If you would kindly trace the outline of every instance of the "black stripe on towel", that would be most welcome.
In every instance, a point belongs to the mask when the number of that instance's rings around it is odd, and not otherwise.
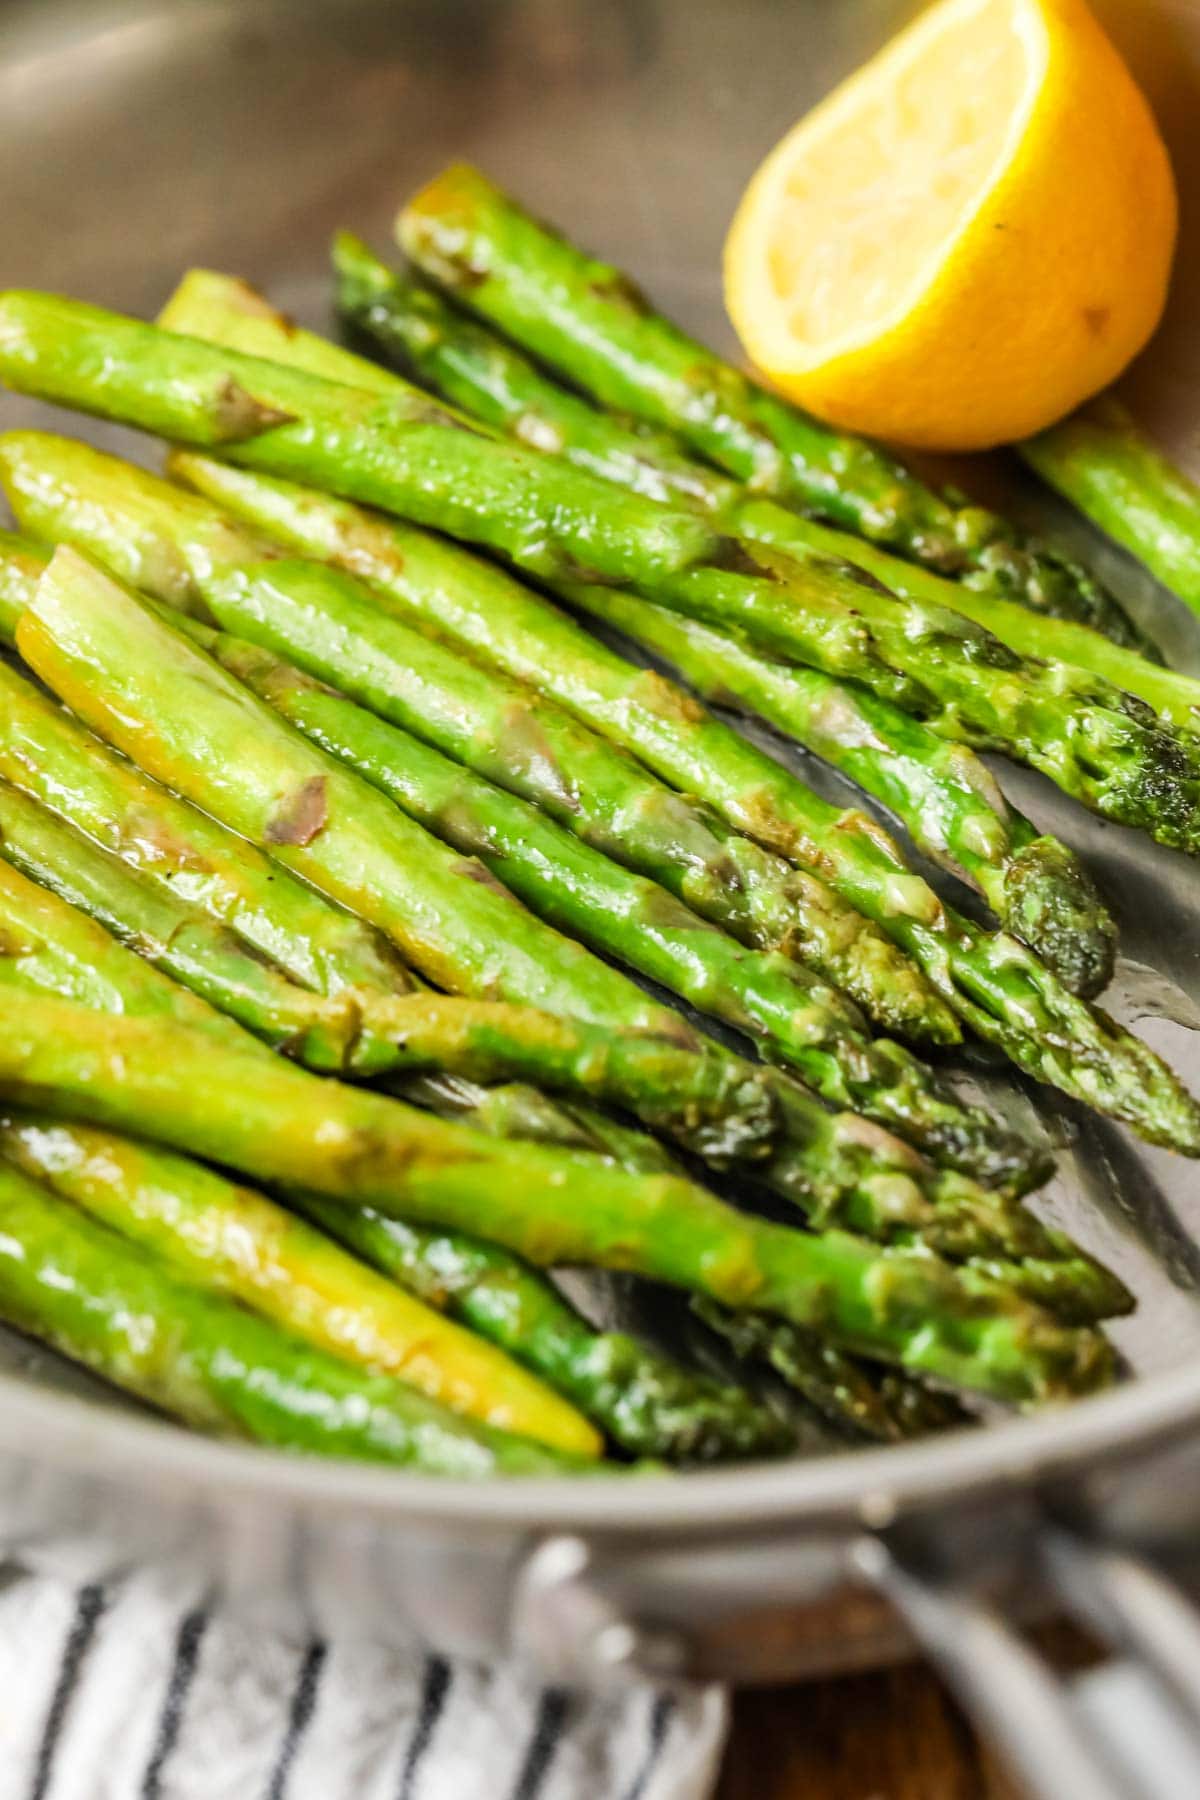
[[[267,1788],[267,1800],[283,1800],[288,1776],[301,1740],[312,1717],[327,1649],[323,1642],[315,1640],[309,1644],[302,1660],[289,1708],[285,1732]]]
[[[162,1774],[179,1736],[185,1704],[196,1670],[201,1645],[208,1623],[207,1615],[198,1610],[185,1615],[178,1630],[167,1686],[157,1725],[153,1747],[142,1779],[141,1800],[159,1800]]]
[[[569,1696],[564,1690],[548,1688],[542,1695],[525,1760],[512,1793],[512,1800],[537,1800],[560,1743],[569,1708]]]
[[[652,1706],[649,1720],[647,1749],[641,1766],[622,1800],[641,1800],[660,1759],[676,1706],[675,1699],[668,1693],[657,1695]]]
[[[445,1705],[452,1679],[451,1667],[439,1656],[429,1656],[426,1661],[417,1717],[408,1748],[396,1800],[411,1800],[416,1790],[416,1778]]]
[[[98,1623],[108,1601],[102,1586],[92,1584],[81,1587],[78,1592],[75,1610],[65,1642],[54,1689],[49,1704],[40,1742],[28,1800],[43,1800],[49,1788],[56,1753],[71,1700],[79,1681],[84,1663],[95,1636]]]

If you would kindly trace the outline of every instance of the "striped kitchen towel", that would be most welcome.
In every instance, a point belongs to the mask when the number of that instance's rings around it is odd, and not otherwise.
[[[543,1686],[516,1672],[407,1651],[271,1637],[230,1616],[182,1607],[147,1573],[111,1589],[10,1572],[0,1587],[0,1800],[701,1800],[712,1791],[726,1727],[726,1698],[718,1689],[635,1690],[602,1700]]]

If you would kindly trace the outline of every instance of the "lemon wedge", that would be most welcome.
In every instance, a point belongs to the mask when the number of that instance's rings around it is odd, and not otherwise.
[[[837,426],[929,450],[974,450],[1035,433],[1111,382],[1146,344],[1165,305],[1177,229],[1177,198],[1169,159],[1148,103],[1084,0],[941,0],[794,128],[753,177],[730,230],[725,253],[726,299],[733,323],[751,360],[788,396]]]

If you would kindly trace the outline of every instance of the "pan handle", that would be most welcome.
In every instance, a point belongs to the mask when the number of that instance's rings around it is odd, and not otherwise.
[[[641,1543],[591,1545],[576,1537],[544,1540],[519,1573],[510,1623],[512,1648],[561,1680],[595,1687],[647,1679],[775,1680],[865,1663],[885,1648],[889,1619],[924,1651],[1036,1800],[1196,1800],[1200,1793],[1200,1612],[1168,1571],[1200,1560],[1200,1442],[1189,1438],[1167,1456],[1091,1471],[1089,1478],[1051,1492],[1019,1487],[906,1515],[878,1495],[868,1512],[871,1529],[822,1535],[778,1528],[770,1537],[742,1534],[665,1549]],[[1013,1621],[1033,1615],[1075,1617],[1111,1652],[1103,1666],[1072,1677],[1055,1672]]]
[[[957,1556],[926,1533],[864,1536],[853,1548],[852,1559],[861,1576],[886,1596],[953,1691],[1012,1766],[1036,1800],[1194,1800],[1200,1793],[1200,1612],[1154,1561],[1048,1519],[1032,1547],[1043,1578],[1059,1602],[1109,1646],[1118,1660],[1093,1673],[1070,1679],[1055,1673],[998,1605],[974,1592]]]

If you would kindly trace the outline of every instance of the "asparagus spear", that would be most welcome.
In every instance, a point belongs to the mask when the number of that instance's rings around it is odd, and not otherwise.
[[[0,1119],[0,1158],[51,1189],[198,1289],[236,1300],[317,1350],[411,1386],[451,1410],[585,1459],[602,1453],[601,1439],[580,1413],[499,1350],[362,1265],[312,1227],[269,1199],[175,1153],[90,1127],[21,1112]]]
[[[453,357],[443,357],[427,332],[420,333],[424,375],[455,381],[446,391],[493,426],[508,418],[511,434],[531,447],[577,457],[581,467],[655,498],[704,510],[728,532],[793,552],[859,566],[900,597],[965,615],[1024,658],[1072,664],[1139,698],[1180,729],[1200,731],[1200,682],[1153,662],[1083,624],[1037,612],[990,591],[980,593],[866,540],[824,526],[748,489],[684,453],[678,441],[643,425],[630,427],[558,386],[493,332],[485,335],[492,355],[466,357],[463,333],[483,332],[424,288],[416,290],[426,314],[454,323]],[[396,378],[374,364],[293,325],[243,281],[195,269],[184,278],[160,316],[165,326],[384,394],[396,392]],[[510,366],[515,360],[521,379],[514,391]],[[433,317],[417,314],[417,323],[431,323]]]
[[[230,1301],[188,1286],[137,1247],[35,1183],[8,1162],[0,1161],[0,1317],[159,1409],[201,1430],[313,1454],[363,1458],[456,1477],[564,1474],[595,1465],[458,1415],[390,1376],[355,1369]]]
[[[326,940],[343,915],[314,906],[317,897],[200,815],[119,762],[8,669],[0,668],[0,690],[7,702],[0,734],[0,772],[28,789],[0,788],[0,854],[98,917],[215,1004],[313,1067],[365,1075],[449,1065],[461,1075],[487,1079],[522,1074],[571,1091],[618,1100],[717,1161],[762,1150],[773,1112],[762,1081],[747,1065],[705,1050],[701,1042],[644,1041],[627,1032],[596,1031],[523,1008],[421,995],[410,1006],[384,984],[412,986],[405,970],[381,953],[361,927],[357,934],[372,954],[364,959],[352,933],[345,947],[357,954],[314,957],[302,939],[292,969],[324,980],[331,997],[324,1004],[296,987],[215,921],[229,915],[228,894],[283,911],[293,892]],[[29,792],[66,811],[78,827],[124,851],[133,844],[139,860],[132,868],[30,801]],[[511,1090],[486,1104],[537,1116],[545,1129],[548,1104],[527,1090]],[[679,1039],[682,1022],[658,1009],[638,1025]],[[280,917],[255,918],[261,944],[284,946]],[[194,889],[217,910],[213,919],[180,895]],[[120,818],[134,831],[113,836]]]
[[[858,680],[947,729],[1025,760],[1116,822],[1141,825],[1162,841],[1187,848],[1200,841],[1200,747],[1172,736],[1140,705],[1077,671],[1026,664],[957,613],[940,614],[874,591],[857,573],[756,548],[753,556],[696,517],[611,488],[562,462],[496,442],[412,394],[383,399],[66,300],[14,291],[0,298],[0,373],[13,386],[209,448],[269,472],[306,478],[508,555],[538,577],[566,580],[588,576],[626,585],[709,623],[738,625],[789,657]]]
[[[626,1451],[678,1461],[710,1461],[770,1450],[777,1441],[771,1419],[738,1390],[694,1377],[623,1334],[595,1333],[542,1278],[496,1247],[458,1236],[382,1221],[365,1229],[368,1242],[381,1231],[404,1249],[376,1262],[425,1300],[444,1306],[580,1405]],[[185,941],[204,953],[186,960],[185,974],[202,971],[206,992],[217,969],[242,955],[235,992],[254,991],[254,978],[270,966],[239,952],[238,940],[160,888],[156,894],[167,913],[130,912],[112,892],[113,873],[127,870],[13,789],[0,789],[0,852],[60,891],[75,889],[121,917],[111,921],[134,931],[143,954],[151,941],[176,951]],[[661,1168],[654,1142],[586,1109],[567,1115],[527,1088],[481,1089],[471,1083],[437,1077],[407,1084],[416,1101],[498,1136],[526,1136],[611,1154],[626,1167]],[[944,1420],[904,1384],[898,1396],[817,1337],[777,1323],[773,1343],[788,1343],[787,1372],[804,1394],[817,1397],[836,1422],[888,1439],[940,1428]],[[24,950],[31,951],[30,923],[42,949],[38,973],[52,991],[118,1001],[118,1010],[136,1009],[146,992],[130,959],[113,958],[102,934],[84,934],[72,963],[61,954],[74,922],[61,912],[48,922],[36,897],[15,888],[24,908],[16,923]],[[204,1018],[176,989],[150,983],[150,1007],[166,995],[184,1020]],[[31,597],[43,559],[25,550],[28,579],[20,607]],[[333,1208],[349,1242],[361,1215]],[[132,876],[139,905],[157,892]],[[0,868],[0,896],[15,897]],[[46,924],[60,955],[47,956]],[[99,984],[102,969],[114,980],[106,992]],[[72,988],[70,975],[82,976],[82,990]],[[279,1002],[278,990],[269,982],[269,999]],[[0,586],[10,561],[0,560]],[[6,912],[0,899],[0,933]]]
[[[877,1118],[933,1157],[997,1185],[1034,1185],[1047,1171],[1034,1148],[943,1092],[930,1073],[897,1043],[873,1043],[839,995],[786,959],[746,953],[644,879],[631,875],[515,797],[496,789],[262,651],[201,629],[200,641],[234,674],[309,735],[385,789],[408,814],[486,866],[536,912],[732,1024],[759,1037],[832,1103]],[[590,747],[604,742],[584,734],[583,757],[572,757],[572,740],[510,687],[459,659],[430,660],[425,639],[388,619],[347,578],[321,567],[248,560],[254,547],[212,508],[209,519],[175,503],[175,489],[82,448],[45,441],[5,449],[21,466],[13,491],[40,496],[30,520],[36,529],[107,556],[128,579],[148,581],[170,559],[194,570],[195,589],[221,621],[299,653],[307,669],[366,699],[380,714],[433,736],[479,769],[490,717],[498,742],[517,741],[524,787],[558,812],[578,818],[601,787]],[[611,814],[615,828],[653,806],[656,798],[621,757],[613,772],[627,792]],[[103,531],[92,524],[103,502]]]
[[[695,1299],[691,1308],[729,1344],[737,1332],[739,1358],[752,1364],[765,1364],[813,1410],[844,1433],[890,1443],[949,1429],[968,1417],[957,1401],[900,1371],[852,1357],[809,1330]],[[353,1212],[314,1195],[291,1195],[289,1201],[374,1264],[404,1281],[415,1253],[426,1247],[413,1226],[366,1211]],[[469,1285],[460,1292],[455,1275],[449,1300],[456,1313],[484,1335],[493,1335],[492,1316],[496,1311],[494,1339],[521,1359],[520,1343],[509,1343],[509,1315],[527,1320],[535,1344],[550,1319],[539,1296],[532,1314],[526,1312],[529,1284],[543,1280],[526,1269],[519,1296],[510,1292],[509,1275],[498,1281],[502,1292],[493,1294],[502,1253],[488,1245],[482,1262],[474,1260],[482,1246],[470,1240],[470,1269],[478,1273],[486,1302],[476,1318],[478,1301]],[[661,1143],[584,1108],[583,1128],[600,1127],[602,1154],[633,1173],[680,1172],[676,1159]],[[538,1370],[586,1409],[627,1449],[662,1456],[668,1452],[652,1443],[630,1442],[566,1382],[555,1381],[552,1366]],[[428,1286],[442,1286],[442,1262],[430,1247],[433,1275],[417,1276],[413,1290],[432,1305],[439,1302]],[[626,1398],[640,1406],[639,1380],[623,1347],[616,1352],[618,1369],[631,1369]],[[608,1353],[597,1349],[594,1360],[602,1370],[608,1366]],[[551,1288],[556,1320],[562,1297]],[[461,1267],[458,1251],[449,1257],[454,1271]],[[556,1323],[552,1343],[565,1343]],[[694,1458],[696,1451],[684,1448],[676,1454]],[[659,1381],[650,1352],[652,1380]]]
[[[58,550],[17,630],[20,650],[54,690],[117,741],[136,742],[139,756],[232,826],[262,843],[324,890],[359,906],[407,945],[412,941],[413,892],[420,894],[421,944],[429,943],[447,970],[457,966],[451,944],[463,907],[440,901],[432,839],[411,849],[413,827],[383,797],[279,721],[243,687],[148,609],[68,548]],[[988,1254],[983,1245],[1021,1245],[1015,1254],[1041,1254],[1028,1237],[1034,1222],[1004,1206],[961,1177],[935,1176],[909,1150],[860,1118],[833,1119],[796,1086],[777,1081],[773,1088],[784,1117],[782,1147],[764,1168],[768,1178],[809,1208],[834,1216],[840,1206],[856,1225],[888,1235],[909,1227],[963,1255]],[[297,793],[319,795],[319,830],[271,833],[274,819],[295,814]],[[499,927],[483,912],[468,920],[471,941],[491,945],[491,980],[499,980],[498,930],[511,930],[506,909]],[[694,1041],[681,1019],[660,1011],[664,1034]],[[466,882],[467,893],[493,899],[493,889]],[[414,861],[427,877],[425,889],[414,889]]]
[[[840,1219],[883,1240],[918,1241],[954,1258],[986,1258],[989,1275],[1035,1297],[1072,1322],[1111,1315],[1129,1305],[1125,1290],[1072,1244],[961,1176],[933,1172],[900,1143],[860,1117],[831,1118],[795,1084],[777,1080],[771,1087],[783,1121],[779,1145],[762,1171],[771,1184],[825,1224]],[[175,775],[220,812],[235,791],[210,787],[208,771],[223,740],[221,724],[246,730],[248,696],[131,598],[65,548],[59,552],[17,634],[45,675],[53,667],[54,686],[100,714],[109,730],[119,714],[118,732],[133,728],[143,755],[158,732]],[[328,859],[329,814],[308,869],[317,883],[344,883],[348,867],[364,891],[402,893],[405,875],[387,835],[387,817],[355,779],[330,780],[339,771],[263,713],[251,742],[253,767],[268,774],[266,792],[242,789],[238,817],[245,829],[262,832],[262,807],[276,804],[269,771],[287,771],[301,786],[324,780],[343,843]],[[714,1129],[697,1128],[693,1090],[667,1081],[656,1099],[633,1098],[638,1110],[719,1162],[745,1153],[744,1137],[735,1139],[725,1116]],[[207,683],[212,705],[196,710],[194,726],[179,735],[172,722],[186,694],[193,698]],[[727,1078],[720,1088],[722,1099],[743,1092],[743,1065],[710,1049]],[[376,860],[374,866],[356,835],[364,823],[370,827]],[[158,671],[148,685],[128,675],[138,664]],[[102,694],[88,672],[106,668]]]
[[[1200,613],[1200,487],[1174,465],[1140,429],[1124,405],[1108,395],[1080,413],[1021,445],[1021,453],[1034,470],[1102,530],[1144,563],[1158,579],[1191,608]]]
[[[542,1278],[502,1251],[469,1239],[390,1222],[383,1232],[405,1247],[394,1267],[369,1257],[422,1300],[446,1308],[448,1285],[457,1297],[453,1315],[523,1363],[586,1411],[627,1451],[677,1460],[712,1460],[776,1448],[780,1432],[770,1416],[737,1389],[695,1378],[623,1334],[595,1334]],[[227,1272],[267,1283],[260,1306],[285,1300],[298,1316],[280,1320],[302,1336],[343,1335],[381,1356],[369,1315],[391,1310],[368,1288],[356,1295],[335,1284],[340,1265],[311,1261],[319,1248],[288,1232],[286,1214],[274,1221],[270,1203],[251,1195],[240,1205],[235,1190],[178,1159],[184,1179],[171,1184],[163,1214],[161,1185],[146,1189],[141,1200],[160,1230],[190,1228],[201,1250],[240,1252]],[[0,962],[0,977],[132,1016],[164,1015],[214,1031],[242,1049],[244,1036],[108,940],[102,929],[0,866],[0,937],[23,954]],[[832,1413],[839,1393],[846,1398],[839,1423],[895,1434],[939,1427],[911,1395],[903,1418],[864,1370],[812,1337],[797,1333],[788,1357],[793,1381],[809,1393],[819,1370],[824,1411]],[[50,1169],[30,1166],[30,1155],[51,1156],[128,1195],[130,1158],[166,1157],[111,1139],[112,1153],[81,1160],[71,1149],[87,1139],[83,1128],[58,1127],[58,1138],[22,1122],[26,1156],[9,1143],[3,1153],[49,1180]],[[459,1085],[460,1116],[498,1136],[563,1140],[564,1117],[546,1104],[531,1118],[529,1090],[484,1091]],[[497,1358],[496,1388],[514,1417],[491,1421],[582,1454],[588,1451],[587,1433],[566,1407],[556,1410],[535,1384],[513,1383],[503,1358]],[[607,1154],[624,1168],[655,1172],[672,1165],[653,1140],[586,1110],[576,1121],[575,1146]],[[359,1215],[335,1206],[330,1226],[354,1248]],[[317,1276],[317,1300],[333,1311],[309,1319],[313,1289],[288,1277]],[[441,1089],[423,1097],[444,1111],[447,1099]],[[865,1412],[868,1392],[876,1392],[875,1415]],[[110,1211],[106,1221],[120,1230],[123,1219]],[[775,1326],[786,1343],[796,1328]],[[172,1171],[163,1163],[154,1173],[165,1181]],[[428,1391],[438,1395],[435,1362]],[[259,1246],[248,1261],[244,1252],[251,1239]],[[418,1348],[434,1337],[422,1328]]]
[[[1003,924],[1030,945],[1074,991],[1093,998],[1112,979],[1116,929],[1084,867],[1068,847],[1040,835],[1005,799],[982,761],[965,746],[945,742],[887,702],[810,670],[787,671],[757,659],[735,639],[724,652],[724,634],[681,621],[681,640],[705,648],[705,679],[687,667],[688,681],[709,699],[746,704],[856,781],[897,816],[919,847],[983,893]],[[683,455],[671,442],[635,429],[559,386],[495,334],[452,309],[440,296],[385,267],[359,242],[342,232],[334,242],[340,314],[386,356],[403,360],[435,391],[491,427],[652,497],[697,504],[735,532],[764,539],[786,549],[799,519]],[[223,307],[232,311],[239,285],[203,276],[204,336],[219,328]],[[163,315],[187,330],[189,284],[186,279]],[[322,368],[319,339],[312,339],[306,364],[315,372],[355,377],[344,361]],[[721,679],[723,653],[730,679]],[[366,386],[366,365],[356,371]]]
[[[772,1313],[823,1332],[846,1348],[1011,1400],[1049,1398],[1108,1380],[1112,1359],[1100,1336],[1054,1325],[1042,1311],[921,1251],[879,1248],[835,1230],[813,1237],[739,1213],[678,1177],[626,1175],[598,1159],[529,1145],[509,1146],[428,1117],[381,1095],[315,1077],[276,1057],[235,1053],[206,1033],[160,1021],[104,1016],[66,1001],[17,992],[9,995],[0,1042],[0,1091],[18,1103],[142,1136],[228,1167],[256,1181],[306,1187],[349,1205],[488,1237],[541,1266],[576,1264],[627,1270],[716,1298],[736,1308]]]
[[[589,845],[666,887],[693,912],[676,916],[693,936],[701,929],[696,911],[756,948],[781,948],[853,992],[907,1034],[954,1042],[959,1031],[943,1003],[883,934],[839,901],[827,887],[734,833],[709,810],[668,789],[631,758],[516,682],[504,682],[419,631],[384,619],[350,578],[273,560],[277,553],[207,503],[79,444],[32,433],[8,435],[0,445],[1,476],[28,529],[48,540],[66,539],[98,556],[125,578],[193,610],[201,607],[244,636],[280,643],[324,676],[384,707],[388,715],[487,777],[537,803]],[[732,969],[735,987],[752,985],[755,975],[794,1005],[803,987],[837,1005],[827,986],[744,957],[714,935],[708,961]],[[627,892],[665,901],[659,889],[627,883]],[[385,700],[370,678],[378,670],[390,680]],[[359,641],[345,636],[348,620]]]
[[[354,581],[331,571],[272,560],[277,554],[211,505],[79,444],[31,433],[8,435],[0,448],[3,479],[28,528],[45,539],[70,541],[98,556],[125,578],[195,610],[201,606],[235,632],[284,645],[290,653],[487,777],[534,801],[589,844],[668,887],[687,905],[753,943],[793,946],[831,978],[850,976],[880,1010],[943,1041],[958,1035],[953,1021],[927,986],[877,929],[851,913],[818,882],[815,907],[809,903],[810,884],[787,865],[731,832],[714,814],[665,787],[632,759],[518,682],[505,682],[431,639],[429,633],[384,618]]]
[[[1195,1105],[1150,1050],[1071,994],[1011,937],[992,938],[956,913],[909,871],[885,833],[826,803],[786,769],[728,728],[685,703],[646,705],[640,674],[541,599],[478,562],[437,545],[452,561],[421,566],[421,554],[434,541],[342,501],[194,456],[176,457],[175,470],[228,507],[298,548],[336,560],[367,579],[380,603],[409,617],[426,607],[478,655],[492,655],[515,675],[542,682],[665,777],[708,799],[724,816],[784,854],[813,862],[900,941],[972,1028],[1033,1075],[1183,1151],[1200,1143]],[[577,590],[578,601],[622,610],[622,627],[633,636],[649,608],[611,591],[602,601],[593,588]]]
[[[942,498],[878,446],[833,431],[765,391],[661,317],[623,273],[582,253],[529,215],[475,170],[461,163],[443,172],[408,203],[397,221],[397,237],[412,259],[466,304],[606,404],[677,433],[692,450],[756,489],[889,547],[912,560],[1043,612],[1092,624],[1120,643],[1146,651],[1149,642],[1107,592],[1083,570],[1040,543],[1022,538],[1006,520],[957,496]]]

